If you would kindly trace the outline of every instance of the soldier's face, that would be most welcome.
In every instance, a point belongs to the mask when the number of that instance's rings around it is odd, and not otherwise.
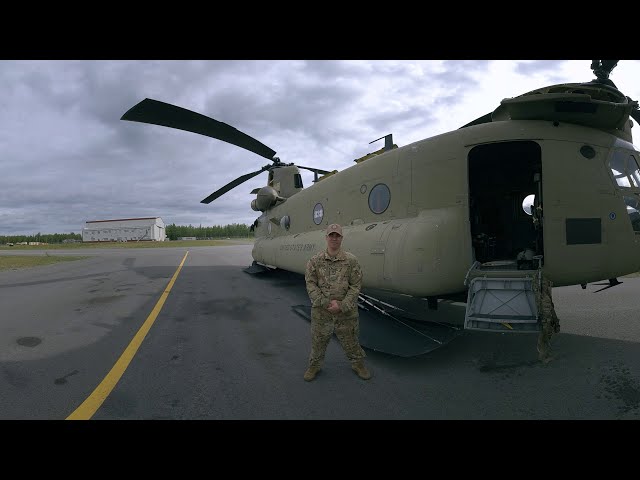
[[[342,240],[342,236],[335,232],[331,233],[327,236],[327,243],[330,248],[335,249],[339,248],[341,245]]]

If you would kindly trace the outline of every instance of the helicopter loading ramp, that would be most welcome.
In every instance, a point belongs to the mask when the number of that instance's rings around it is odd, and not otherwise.
[[[437,312],[428,310],[425,302],[420,299],[412,299],[416,301],[422,301],[422,314],[417,314],[363,293],[359,297],[359,339],[362,346],[368,349],[402,357],[412,357],[427,353],[447,344],[463,331],[460,325],[447,323],[447,317],[461,318],[461,304],[455,304],[442,300]],[[296,305],[292,307],[295,313],[310,321],[311,319],[311,307],[307,305]],[[427,314],[433,317],[428,320],[420,317]]]

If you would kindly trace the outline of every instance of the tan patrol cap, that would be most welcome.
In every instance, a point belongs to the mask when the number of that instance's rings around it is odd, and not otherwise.
[[[331,224],[327,227],[326,234],[327,236],[332,233],[337,233],[341,236],[343,236],[342,229],[342,227],[338,224]]]

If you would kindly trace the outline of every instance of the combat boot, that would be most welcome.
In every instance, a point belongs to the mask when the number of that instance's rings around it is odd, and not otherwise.
[[[542,331],[539,335],[537,343],[538,359],[545,364],[550,362],[553,358],[551,353],[550,340],[549,335]]]
[[[352,364],[352,370],[362,379],[367,380],[371,378],[371,374],[365,366],[363,360],[360,360],[353,363]]]
[[[305,381],[310,381],[314,380],[318,372],[321,370],[320,367],[310,366],[305,372],[303,377]]]

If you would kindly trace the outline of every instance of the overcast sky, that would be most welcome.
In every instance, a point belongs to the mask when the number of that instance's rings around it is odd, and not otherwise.
[[[236,223],[251,224],[259,214],[250,208],[251,191],[267,184],[266,171],[206,205],[199,201],[236,178],[271,163],[263,157],[220,140],[172,128],[119,120],[123,114],[142,99],[150,98],[186,108],[228,124],[269,146],[283,162],[330,170],[352,167],[353,160],[384,146],[384,140],[368,143],[390,133],[399,147],[452,130],[496,109],[501,100],[550,84],[592,81],[591,60],[569,61],[488,61],[278,60],[136,61],[0,60],[0,153],[0,235],[80,232],[86,221],[138,217],[161,217],[166,224],[208,226]],[[621,60],[610,76],[620,90],[634,100],[640,99],[640,61]],[[304,186],[312,185],[313,173],[302,169]]]

